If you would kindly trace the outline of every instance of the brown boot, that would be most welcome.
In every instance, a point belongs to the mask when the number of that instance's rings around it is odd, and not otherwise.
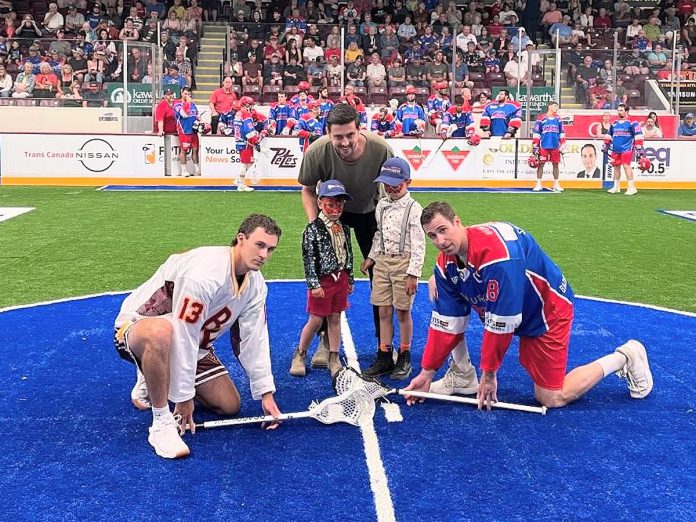
[[[342,367],[342,364],[339,358],[338,352],[329,352],[328,366],[331,376],[334,377]]]
[[[311,366],[314,368],[325,368],[328,366],[329,352],[329,348],[328,337],[326,332],[321,332],[319,335],[319,340],[317,348],[315,353],[311,360]]]
[[[302,377],[306,376],[306,360],[307,354],[299,351],[299,346],[295,351],[293,356],[289,373],[293,376],[298,377]]]

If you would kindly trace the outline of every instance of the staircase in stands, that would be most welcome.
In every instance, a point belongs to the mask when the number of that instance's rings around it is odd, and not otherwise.
[[[198,56],[198,63],[195,74],[196,84],[196,88],[193,94],[194,102],[200,107],[206,107],[211,93],[220,86],[220,66],[223,62],[223,54],[225,47],[226,27],[223,23],[205,22],[203,26],[203,36],[201,39],[201,45]]]

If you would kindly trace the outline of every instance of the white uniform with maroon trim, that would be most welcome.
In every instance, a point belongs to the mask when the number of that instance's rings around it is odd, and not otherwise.
[[[198,360],[206,356],[214,340],[229,330],[238,321],[240,339],[236,347],[236,354],[248,377],[253,398],[259,401],[264,393],[276,391],[271,369],[270,352],[265,308],[267,288],[261,272],[251,271],[246,274],[241,284],[231,275],[234,271],[233,249],[224,246],[198,247],[185,253],[170,256],[154,275],[125,299],[115,322],[117,329],[129,322],[146,317],[163,317],[169,319],[173,328],[173,341],[170,359],[170,377],[169,400],[176,403],[187,401],[195,396],[194,384]]]

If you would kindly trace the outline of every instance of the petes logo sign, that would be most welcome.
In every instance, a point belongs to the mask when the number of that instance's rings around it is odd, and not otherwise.
[[[410,150],[404,150],[403,153],[406,159],[413,168],[414,170],[418,170],[425,161],[428,156],[431,152],[430,150],[423,150],[418,146],[417,146]]]

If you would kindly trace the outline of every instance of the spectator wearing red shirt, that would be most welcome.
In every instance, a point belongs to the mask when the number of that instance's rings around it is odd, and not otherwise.
[[[680,15],[685,18],[689,17],[693,11],[695,5],[693,0],[679,0],[677,4],[677,8]]]
[[[228,76],[224,78],[222,87],[215,90],[211,95],[209,101],[209,106],[212,116],[211,125],[212,129],[211,130],[212,134],[217,134],[219,115],[227,113],[233,110],[236,106],[237,96],[233,89],[233,82],[231,77]]]
[[[167,135],[176,135],[177,131],[175,115],[173,108],[174,91],[170,88],[164,88],[164,97],[158,104],[155,110],[153,125],[153,132],[160,136]]]
[[[600,29],[608,29],[612,27],[612,19],[608,14],[605,8],[600,8],[598,15],[594,19],[594,27]]]

